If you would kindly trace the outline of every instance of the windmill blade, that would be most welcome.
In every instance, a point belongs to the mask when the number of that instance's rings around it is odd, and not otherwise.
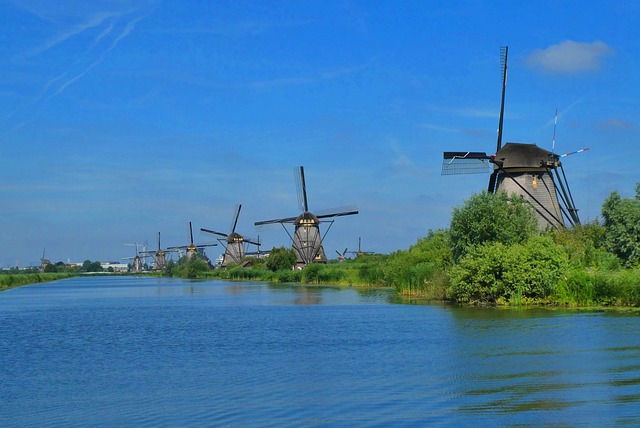
[[[238,220],[242,205],[240,204],[239,203],[236,207],[235,211],[234,220],[232,224],[231,231],[231,233],[234,233],[237,225]]]
[[[228,237],[228,234],[223,233],[204,228],[199,229],[203,232],[208,233],[225,237],[225,238]]]
[[[559,156],[560,158],[568,156],[575,154],[576,154],[587,151],[590,149],[588,148],[585,148],[572,152],[567,153]]]
[[[296,184],[298,200],[299,208],[301,211],[306,212],[308,211],[308,206],[306,190],[306,185],[304,175],[304,169],[302,165],[294,170],[294,175]]]
[[[360,213],[356,210],[352,211],[349,211],[337,212],[319,215],[315,215],[318,219],[323,218],[329,218],[343,216],[354,215]]]
[[[296,217],[290,217],[278,219],[269,220],[263,221],[259,221],[254,223],[255,226],[260,226],[272,224],[284,223],[293,222],[299,216],[294,216]]]
[[[507,80],[507,68],[508,50],[508,46],[502,46],[501,49],[502,80],[501,103],[499,121],[496,153],[501,150],[502,144],[503,127],[504,111],[505,99]]]
[[[343,256],[345,254],[347,254],[347,252],[348,248],[345,248],[343,252]]]
[[[335,250],[339,257],[343,257],[344,255],[344,253],[341,254],[338,250]]]
[[[202,244],[194,245],[198,248],[203,248],[212,246],[216,246],[219,244],[215,243],[210,243],[208,244]]]
[[[480,173],[488,173],[491,164],[490,159],[492,159],[483,152],[443,152],[443,161],[441,175],[475,174]]]
[[[190,244],[193,245],[193,239],[192,224],[190,220],[189,225],[189,230],[190,240]]]

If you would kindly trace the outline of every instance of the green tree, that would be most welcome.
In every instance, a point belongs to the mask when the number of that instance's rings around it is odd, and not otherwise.
[[[296,255],[293,249],[286,249],[283,247],[277,248],[273,247],[266,259],[266,266],[268,270],[275,271],[286,269],[290,270],[295,266],[297,259]]]
[[[93,262],[87,259],[83,263],[82,268],[79,270],[82,272],[102,272],[103,270],[101,265],[99,261],[97,261]]]
[[[616,255],[628,266],[634,266],[639,264],[640,260],[640,183],[636,185],[636,193],[635,198],[622,198],[617,191],[612,192],[608,198],[603,202],[602,213],[604,219],[605,237],[605,245],[607,249]]]
[[[43,272],[48,273],[54,273],[58,271],[57,266],[53,264],[49,263],[44,266]]]
[[[534,210],[526,200],[516,195],[508,195],[504,192],[490,193],[485,191],[474,195],[461,206],[453,209],[449,232],[453,257],[457,261],[473,247],[488,242],[498,242],[507,245],[525,241],[537,233],[537,220]]]
[[[184,256],[179,259],[177,264],[173,267],[172,272],[173,276],[178,276],[184,278],[197,278],[202,273],[211,270],[211,266],[206,258],[198,253],[188,256]]]

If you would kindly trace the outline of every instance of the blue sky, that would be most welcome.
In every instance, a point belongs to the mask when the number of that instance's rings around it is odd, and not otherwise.
[[[494,151],[500,102],[500,46],[509,45],[509,70],[503,141],[534,143],[551,150],[555,109],[559,108],[555,150],[564,153],[588,147],[590,151],[563,158],[569,183],[583,223],[598,218],[603,200],[614,190],[632,197],[638,175],[640,40],[637,36],[640,6],[634,1],[605,2],[553,1],[521,2],[493,1],[224,1],[98,0],[94,1],[0,0],[0,199],[0,267],[37,264],[44,248],[52,261],[117,260],[133,255],[131,243],[147,241],[154,248],[157,231],[162,233],[162,247],[188,244],[187,224],[222,231],[230,229],[235,204],[243,204],[237,232],[263,240],[265,248],[290,245],[288,235],[279,227],[256,230],[253,222],[298,214],[293,169],[304,164],[311,211],[355,205],[361,214],[337,219],[325,239],[326,254],[333,258],[336,249],[356,249],[359,236],[364,250],[386,253],[407,248],[430,230],[448,227],[451,209],[486,187],[488,175],[440,176],[443,150]],[[213,242],[208,236],[195,232],[196,243]],[[219,247],[207,251],[213,258],[223,250]]]

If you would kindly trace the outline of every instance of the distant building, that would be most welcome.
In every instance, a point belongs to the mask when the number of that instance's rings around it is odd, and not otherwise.
[[[127,264],[115,262],[100,262],[100,264],[103,270],[108,271],[110,267],[114,272],[127,272],[129,269],[129,265]]]

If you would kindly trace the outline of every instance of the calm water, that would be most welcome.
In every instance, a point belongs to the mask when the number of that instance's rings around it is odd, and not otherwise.
[[[640,425],[640,317],[636,314],[540,310],[465,309],[447,306],[399,304],[391,293],[382,291],[275,285],[263,283],[189,282],[172,279],[89,277],[24,287],[0,293],[0,426],[272,426],[276,427],[325,426],[524,425]]]

